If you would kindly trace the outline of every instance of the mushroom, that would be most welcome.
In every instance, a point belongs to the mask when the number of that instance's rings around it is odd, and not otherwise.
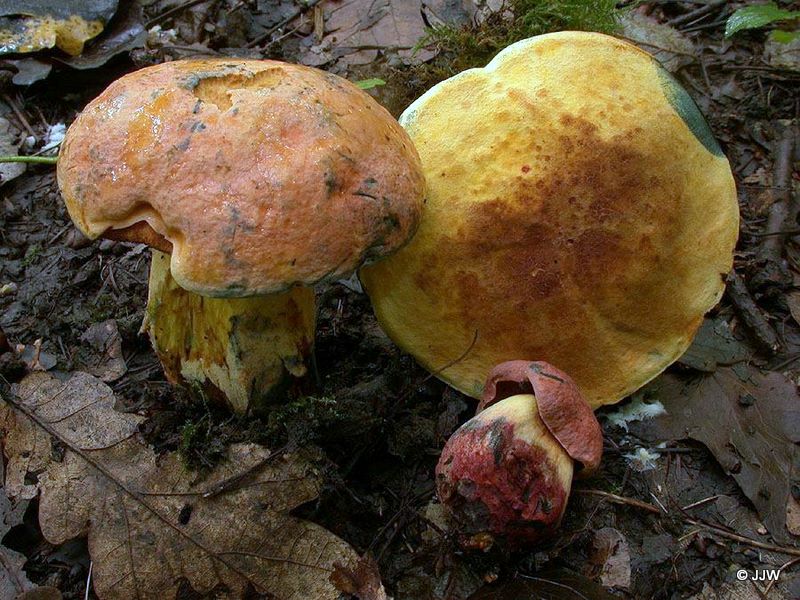
[[[304,374],[313,343],[316,314],[313,285],[346,277],[365,262],[379,259],[404,245],[417,227],[425,186],[417,153],[403,128],[370,96],[342,78],[315,69],[273,61],[229,59],[172,61],[123,76],[89,104],[67,131],[58,165],[58,184],[75,225],[91,239],[101,236],[144,243],[154,247],[145,328],[171,382],[199,384],[209,395],[223,399],[240,413],[283,390],[282,384]]]
[[[598,468],[602,452],[602,432],[593,411],[569,376],[546,362],[510,361],[499,365],[491,371],[476,416],[460,427],[447,441],[436,468],[437,493],[454,524],[461,543],[465,547],[485,550],[497,542],[511,549],[532,545],[551,535],[558,528],[566,508],[574,472],[581,476],[589,475]]]
[[[617,402],[655,377],[687,349],[706,312],[721,298],[738,233],[737,195],[730,167],[692,99],[653,57],[628,43],[599,33],[561,32],[523,40],[503,50],[486,68],[467,70],[437,85],[413,103],[399,118],[419,150],[429,189],[419,230],[410,243],[390,258],[360,271],[380,324],[398,345],[456,389],[477,398],[492,365],[521,356],[535,356],[570,372],[592,407]]]

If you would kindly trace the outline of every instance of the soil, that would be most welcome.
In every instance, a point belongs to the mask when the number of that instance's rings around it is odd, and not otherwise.
[[[398,599],[465,598],[487,583],[502,582],[546,568],[563,568],[596,579],[604,561],[593,548],[596,532],[605,527],[617,528],[630,546],[632,578],[630,589],[612,591],[617,597],[649,599],[688,598],[701,592],[705,583],[716,590],[732,580],[731,564],[752,570],[763,565],[763,550],[688,525],[680,509],[700,497],[725,496],[732,500],[722,508],[712,501],[691,510],[690,518],[712,523],[730,523],[734,514],[757,523],[753,507],[704,445],[674,439],[652,469],[638,470],[625,455],[646,443],[603,419],[606,446],[602,469],[590,479],[578,482],[559,535],[533,552],[508,554],[498,547],[482,553],[464,552],[442,528],[434,503],[433,469],[446,438],[474,411],[475,401],[448,388],[396,348],[379,329],[366,297],[338,283],[320,291],[315,374],[283,404],[258,417],[236,417],[168,384],[146,338],[139,333],[146,298],[149,252],[144,247],[120,242],[83,240],[73,228],[60,199],[52,166],[29,166],[27,172],[0,189],[0,284],[15,282],[16,292],[0,297],[0,327],[12,344],[30,344],[42,339],[42,351],[55,357],[57,370],[70,371],[84,368],[89,359],[80,336],[93,324],[113,318],[120,330],[127,373],[112,385],[122,409],[147,415],[143,433],[158,451],[178,450],[200,474],[220,459],[227,444],[247,439],[274,447],[314,445],[322,449],[326,485],[319,499],[298,513],[334,531],[360,552],[375,556],[388,594]],[[778,69],[760,62],[764,33],[745,34],[731,44],[722,40],[722,24],[692,34],[705,59],[689,64],[676,74],[700,105],[730,159],[739,185],[743,222],[736,267],[781,336],[783,346],[774,357],[756,353],[757,363],[794,368],[800,331],[786,303],[798,250],[791,243],[784,249],[790,263],[764,260],[759,253],[770,201],[776,142],[785,121],[798,118],[798,72]],[[4,88],[41,139],[47,124],[70,122],[83,105],[114,79],[151,58],[126,54],[91,72],[60,70],[29,88]],[[35,502],[30,504],[25,524],[12,530],[2,542],[28,557],[25,569],[32,582],[57,586],[67,598],[83,598],[89,562],[85,541],[77,540],[56,548],[46,542],[37,528]],[[427,80],[416,71],[379,57],[376,64],[351,70],[350,78],[383,77],[389,83],[374,94],[397,115]],[[293,36],[267,48],[266,55],[296,59],[299,42]],[[653,505],[669,497],[668,512],[658,515],[629,503],[611,502],[609,494]],[[800,584],[789,569],[780,586],[785,598],[800,598]],[[4,377],[12,382],[24,372],[7,357],[0,365]],[[654,16],[665,21],[679,13],[679,7],[655,8]],[[731,303],[726,298],[716,313],[734,319]],[[736,334],[757,351],[745,327],[739,327]]]

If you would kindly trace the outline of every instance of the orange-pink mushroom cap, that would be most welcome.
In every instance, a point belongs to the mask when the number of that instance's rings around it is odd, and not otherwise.
[[[252,296],[282,291],[296,284],[310,285],[349,275],[364,262],[381,258],[404,245],[417,229],[426,187],[419,157],[408,135],[385,109],[355,85],[335,75],[307,67],[268,60],[198,59],[169,62],[139,70],[116,81],[87,106],[67,131],[58,165],[58,183],[73,221],[91,239],[102,235],[142,242],[171,253],[171,274],[182,288],[203,295],[221,297]]]
[[[516,360],[502,363],[493,368],[487,379],[483,394],[477,409],[477,413],[506,398],[520,394],[533,394],[536,399],[540,416],[547,429],[560,444],[571,458],[581,466],[580,476],[590,475],[599,467],[603,445],[602,430],[590,406],[570,376],[547,362]]]

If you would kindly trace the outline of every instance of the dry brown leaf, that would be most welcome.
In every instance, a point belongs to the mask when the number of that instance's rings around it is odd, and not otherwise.
[[[57,588],[50,586],[40,586],[28,590],[17,596],[15,600],[62,600],[62,593]]]
[[[706,445],[720,464],[736,481],[744,493],[753,503],[765,525],[778,541],[789,540],[787,528],[787,508],[791,495],[790,489],[796,473],[793,466],[798,459],[798,443],[800,439],[800,396],[794,383],[779,373],[761,374],[757,369],[740,366],[732,368],[720,368],[714,373],[698,378],[685,379],[674,375],[661,376],[650,388],[655,396],[664,404],[668,414],[630,427],[634,433],[650,441],[659,441],[692,438]]]
[[[669,71],[674,73],[683,66],[692,62],[696,54],[694,43],[682,33],[673,27],[660,23],[652,18],[637,12],[632,11],[625,14],[620,20],[622,35],[653,55]]]
[[[731,583],[723,583],[716,591],[710,584],[705,583],[700,593],[687,599],[690,600],[763,600],[767,597],[751,582],[737,582]],[[769,600],[785,600],[786,596],[777,589],[773,587],[769,596]]]
[[[7,119],[0,117],[0,154],[10,156],[14,156],[18,154],[19,144],[17,140],[17,132],[13,129],[11,124]],[[24,173],[27,166],[23,163],[0,163],[0,184],[6,183]]]
[[[800,324],[800,291],[793,291],[785,296],[787,304],[789,308],[791,314],[796,323]]]
[[[41,443],[41,430],[57,439],[64,455],[47,463],[36,484],[41,493],[39,518],[44,537],[54,545],[86,534],[93,563],[93,585],[100,599],[173,598],[183,580],[200,593],[214,592],[220,598],[242,598],[249,589],[282,600],[337,598],[338,593],[328,580],[335,563],[353,564],[358,557],[346,543],[318,525],[289,516],[286,512],[316,497],[321,480],[306,461],[293,454],[267,461],[269,450],[252,444],[231,446],[227,460],[199,484],[174,453],[157,457],[136,432],[140,417],[113,412],[113,392],[96,378],[80,373],[61,383],[49,374],[35,373],[15,387],[15,394],[0,410],[0,423],[14,444],[6,447],[9,463],[26,464],[20,454]],[[222,483],[252,468],[253,472],[226,492],[214,493]]]
[[[0,598],[14,598],[27,591],[35,588],[34,584],[29,581],[23,570],[26,556],[0,545]],[[0,494],[0,536],[0,541],[12,527],[21,523],[28,502],[24,500],[13,504],[4,494]]]
[[[601,583],[606,587],[614,587],[629,589],[631,584],[631,559],[628,541],[620,531],[611,527],[605,527],[595,531],[592,543],[592,549],[590,560],[597,567],[596,571]]]
[[[372,63],[380,50],[396,50],[398,55],[407,62],[412,60],[421,61],[429,60],[435,53],[426,49],[421,49],[415,54],[413,48],[426,35],[425,24],[421,15],[422,0],[347,0],[338,3],[324,2],[325,19],[324,26],[325,35],[320,44],[314,46],[300,60],[305,64],[317,66],[337,60],[345,65],[360,65]],[[436,14],[455,13],[467,19],[476,9],[470,0],[434,0],[425,2],[426,8]]]
[[[111,319],[98,323],[93,324],[81,335],[81,340],[90,346],[94,351],[92,363],[85,368],[88,372],[106,382],[113,382],[126,374],[127,368],[122,352],[122,343],[116,321]]]
[[[370,557],[362,557],[352,569],[349,565],[335,564],[334,570],[329,579],[339,591],[355,596],[359,600],[389,600],[381,581],[378,566],[374,559]]]
[[[800,503],[790,494],[789,498],[787,499],[786,522],[787,529],[795,536],[800,536]]]
[[[521,576],[502,583],[485,586],[470,596],[468,600],[612,600],[616,598],[599,585],[579,574],[565,569],[547,569],[530,576]]]

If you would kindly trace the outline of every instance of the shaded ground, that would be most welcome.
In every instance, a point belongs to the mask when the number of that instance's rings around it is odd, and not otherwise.
[[[798,566],[788,566],[779,584],[763,595],[753,583],[736,581],[735,571],[787,564],[794,556],[766,550],[765,545],[799,548],[785,531],[770,534],[733,476],[736,465],[722,465],[701,443],[671,438],[651,465],[625,457],[640,448],[654,450],[659,431],[627,431],[605,420],[606,452],[601,473],[577,484],[560,537],[536,552],[508,557],[496,549],[485,554],[463,554],[444,531],[431,503],[434,498],[433,467],[446,437],[474,410],[474,402],[446,387],[397,350],[377,327],[366,297],[338,284],[321,292],[316,354],[319,383],[262,419],[233,417],[167,385],[146,339],[138,334],[145,303],[149,252],[142,247],[107,241],[89,243],[75,234],[58,195],[52,167],[33,167],[0,190],[0,286],[13,281],[17,289],[0,296],[0,326],[11,342],[32,345],[38,339],[61,371],[90,367],[103,359],[89,351],[81,336],[93,324],[114,318],[119,329],[127,373],[111,385],[126,409],[148,416],[143,432],[158,451],[180,449],[188,464],[202,473],[235,441],[256,441],[273,447],[315,445],[323,449],[327,485],[319,500],[298,513],[340,535],[360,552],[375,556],[388,592],[396,598],[465,598],[483,586],[565,568],[595,580],[619,552],[603,550],[608,528],[616,529],[629,548],[632,581],[626,590],[617,577],[615,594],[629,598],[724,598],[799,598]],[[746,347],[746,362],[785,373],[795,383],[800,353],[796,286],[798,247],[789,234],[798,233],[793,204],[788,222],[770,220],[770,207],[797,175],[776,173],[776,154],[790,119],[797,119],[800,74],[763,62],[764,34],[744,34],[732,43],[722,40],[724,9],[717,8],[696,23],[683,21],[698,49],[676,73],[705,112],[736,173],[743,218],[736,268],[749,294],[768,318],[767,334],[747,318],[746,297],[727,297],[714,313]],[[207,46],[230,54],[252,42],[291,13],[289,3],[259,2],[258,27],[242,13],[257,12],[249,3],[228,15],[216,1],[190,7],[173,22],[177,37],[168,45],[115,58],[103,68],[76,73],[60,69],[30,88],[3,87],[6,105],[16,107],[40,140],[48,124],[71,121],[77,111],[115,77],[136,67],[171,56],[190,55]],[[84,541],[53,547],[41,538],[32,502],[24,525],[13,529],[2,542],[27,556],[26,571],[33,582],[58,586],[67,598],[83,597],[89,561]],[[382,77],[388,84],[374,92],[396,115],[425,86],[446,72],[447,53],[434,60],[435,72],[396,61],[390,51],[361,66],[337,62],[326,65],[355,79]],[[310,17],[275,43],[247,53],[290,60],[302,58],[316,32]],[[691,4],[659,3],[649,13],[663,24],[692,10]],[[12,382],[23,373],[7,352],[0,361],[0,371]],[[688,380],[700,373],[681,363],[670,372]],[[151,6],[148,13],[153,22],[168,9]],[[780,348],[770,351],[769,331],[776,332]],[[7,118],[24,130],[22,120],[12,110]],[[735,542],[725,531],[751,540]],[[788,485],[799,485],[796,472]]]

